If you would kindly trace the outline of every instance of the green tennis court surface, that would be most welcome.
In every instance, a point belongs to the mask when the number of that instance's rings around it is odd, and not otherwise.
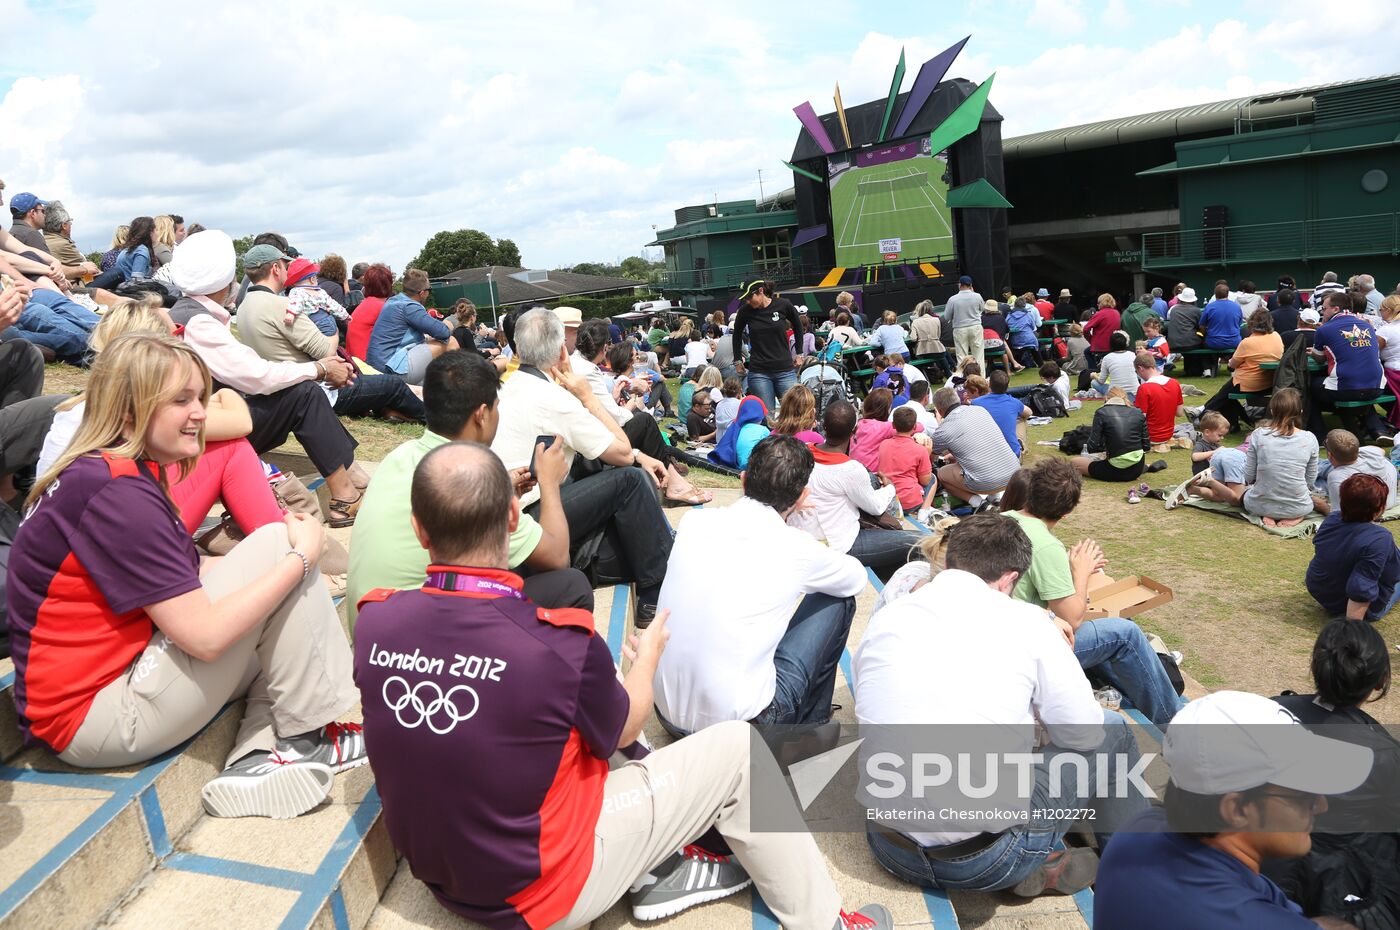
[[[917,157],[889,164],[847,170],[831,182],[832,214],[837,234],[836,259],[839,265],[877,264],[883,260],[878,244],[881,239],[898,238],[903,240],[900,256],[904,260],[954,253],[949,209],[946,204],[947,186],[943,179],[948,164],[940,158]]]

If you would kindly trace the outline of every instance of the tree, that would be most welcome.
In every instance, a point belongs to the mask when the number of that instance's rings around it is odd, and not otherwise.
[[[566,269],[567,271],[578,274],[602,276],[609,275],[611,272],[609,267],[603,264],[594,262],[586,262],[577,264]]]
[[[619,270],[622,276],[640,281],[647,281],[652,268],[651,263],[641,256],[629,256],[622,260]]]
[[[491,265],[522,266],[519,249],[510,239],[494,241],[486,233],[473,229],[460,229],[455,231],[440,231],[427,241],[418,255],[410,263],[409,267],[416,267],[432,277],[438,277],[462,269]]]

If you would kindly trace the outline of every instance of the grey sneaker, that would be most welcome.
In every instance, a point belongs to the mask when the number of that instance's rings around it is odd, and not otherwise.
[[[835,924],[833,930],[893,930],[894,924],[892,914],[885,906],[878,904],[869,904],[853,912],[841,911]]]
[[[280,819],[296,817],[314,808],[328,796],[335,775],[327,765],[318,762],[286,760],[275,752],[253,752],[235,762],[203,786],[202,795],[204,808],[210,815],[218,817],[237,817],[258,816]]]
[[[362,726],[358,724],[333,722],[322,729],[278,741],[275,752],[287,762],[306,761],[324,764],[336,774],[362,765],[368,762]]]
[[[641,877],[629,891],[629,900],[635,920],[649,921],[668,917],[695,905],[724,898],[751,885],[751,879],[743,868],[729,857],[712,854],[696,846],[687,846],[679,853],[670,857],[651,872]]]

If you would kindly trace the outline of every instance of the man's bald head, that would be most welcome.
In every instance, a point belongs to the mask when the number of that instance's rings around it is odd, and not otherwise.
[[[502,462],[485,445],[460,441],[446,444],[433,450],[416,466],[411,487],[411,506],[420,541],[428,548],[435,563],[501,568],[507,568],[508,539],[515,521],[514,493],[511,480]]]

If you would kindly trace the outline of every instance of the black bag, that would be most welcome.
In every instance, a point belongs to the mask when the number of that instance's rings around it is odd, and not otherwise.
[[[1178,696],[1184,695],[1185,687],[1184,678],[1176,661],[1172,655],[1159,652],[1157,654],[1165,673],[1172,685]]]
[[[1036,417],[1050,417],[1055,418],[1068,417],[1069,413],[1059,393],[1054,388],[1047,385],[1037,385],[1026,398],[1025,403]]]
[[[138,298],[147,293],[154,294],[161,299],[166,309],[173,307],[180,295],[170,287],[157,280],[147,278],[129,280],[117,286],[115,292],[119,297]]]
[[[1090,433],[1090,425],[1080,425],[1066,432],[1062,437],[1059,443],[1059,449],[1064,454],[1072,456],[1082,454],[1087,444]]]

